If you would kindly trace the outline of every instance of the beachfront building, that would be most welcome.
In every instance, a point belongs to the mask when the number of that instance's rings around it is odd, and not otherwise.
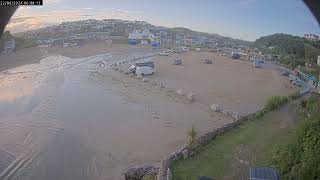
[[[49,47],[52,45],[53,39],[51,38],[40,38],[42,39],[38,39],[36,42],[38,46],[42,46]]]
[[[84,34],[76,34],[75,33],[74,38],[80,40],[85,40],[86,38]]]
[[[105,40],[109,38],[110,34],[109,32],[88,32],[84,34],[84,38],[87,40]]]
[[[114,44],[123,44],[127,43],[126,31],[118,31],[116,32],[111,32],[109,37],[108,40],[109,40]]]
[[[148,29],[146,29],[142,31],[138,30],[134,30],[133,32],[129,33],[128,40],[132,44],[142,44],[140,43],[146,44],[146,40],[147,42],[151,42],[155,40],[155,35],[151,33]]]
[[[2,53],[5,54],[9,54],[13,52],[16,48],[16,44],[14,39],[9,40],[11,41],[6,41],[4,44],[4,48]]]
[[[320,37],[318,35],[312,34],[306,34],[305,33],[304,38],[310,41],[319,41],[320,39]]]

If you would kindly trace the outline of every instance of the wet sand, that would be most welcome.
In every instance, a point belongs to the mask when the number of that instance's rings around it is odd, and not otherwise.
[[[123,51],[127,51],[129,49],[137,49],[137,46],[132,46],[124,44],[113,44],[110,48],[106,46],[105,41],[90,41],[79,47],[71,47],[67,48],[57,47],[37,47],[27,48],[15,51],[15,52],[8,55],[0,55],[0,72],[8,69],[24,65],[35,63],[39,63],[41,59],[47,56],[61,55],[72,58],[79,58],[86,57],[109,52]],[[143,48],[144,49],[151,49],[150,47],[140,46],[139,45],[139,49]]]
[[[40,64],[33,64],[8,70],[5,74],[1,74],[0,99],[0,151],[5,153],[0,159],[5,165],[1,164],[0,168],[4,169],[0,175],[1,179],[12,179],[35,180],[80,179],[115,180],[120,179],[121,173],[130,166],[159,163],[161,158],[185,143],[187,139],[186,134],[187,130],[193,126],[202,134],[232,121],[232,119],[221,114],[211,112],[208,103],[224,102],[223,98],[214,96],[236,94],[240,92],[242,96],[246,95],[244,85],[228,83],[224,86],[214,75],[218,76],[226,71],[232,71],[239,66],[240,73],[246,78],[250,78],[245,73],[250,65],[244,63],[234,64],[226,59],[216,60],[212,66],[222,65],[217,69],[205,71],[208,65],[192,63],[202,53],[194,54],[186,54],[184,66],[174,67],[168,63],[168,57],[155,57],[157,70],[156,76],[157,80],[165,81],[165,88],[141,80],[100,66],[100,61],[114,62],[134,56],[138,56],[157,52],[153,49],[135,48],[84,58],[69,58],[62,56],[52,56],[48,51],[45,59],[41,60]],[[178,87],[194,91],[198,94],[195,102],[190,103],[172,91]],[[281,90],[274,93],[289,91],[283,87],[278,74],[270,73],[274,75],[267,87],[258,87],[259,83],[253,84],[254,91],[259,91],[272,85]],[[259,80],[268,75],[270,70],[260,69],[266,73],[250,72],[257,75]],[[221,83],[218,87],[206,82],[209,77],[213,80]],[[259,104],[268,94],[260,93],[263,98],[253,101]],[[249,80],[245,85],[253,85]],[[227,87],[234,88],[229,90],[223,90]]]

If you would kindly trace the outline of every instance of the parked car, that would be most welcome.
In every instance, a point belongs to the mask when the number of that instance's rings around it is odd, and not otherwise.
[[[154,62],[139,62],[141,63],[136,63],[130,66],[128,70],[130,73],[136,73],[136,68],[139,66],[149,66],[153,68],[154,68]]]
[[[283,70],[279,73],[283,76],[289,76],[290,72],[286,70]]]
[[[232,53],[231,56],[232,59],[239,59],[240,58],[240,54],[236,53]]]
[[[160,52],[159,55],[162,56],[169,56],[169,53],[164,52]]]
[[[153,75],[154,75],[154,68],[153,68],[150,66],[137,66],[135,72],[137,76]]]
[[[289,81],[293,84],[299,86],[303,85],[302,84],[302,80],[298,77],[292,74],[290,74],[289,77]]]
[[[185,47],[180,47],[182,48],[182,52],[186,52],[190,51],[189,48]]]
[[[182,63],[182,59],[176,59],[174,60],[173,60],[172,64],[175,65],[181,65]]]

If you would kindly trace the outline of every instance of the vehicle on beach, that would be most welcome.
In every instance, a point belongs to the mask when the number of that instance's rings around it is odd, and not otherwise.
[[[165,52],[160,52],[159,55],[162,56],[169,56],[169,53]]]
[[[240,59],[240,55],[241,54],[237,53],[232,52],[231,57],[233,59]]]
[[[186,47],[181,47],[182,51],[182,52],[186,52],[190,51],[190,49]]]
[[[142,76],[142,77],[146,75],[154,75],[154,68],[151,67],[151,66],[145,65],[147,66],[140,66],[136,67],[135,74],[138,76]]]
[[[128,73],[132,73],[135,74],[136,72],[136,68],[140,66],[149,66],[154,69],[154,62],[139,62],[141,63],[136,63],[131,65],[128,70],[130,72]]]
[[[181,65],[182,63],[182,59],[176,59],[172,61],[172,65]]]
[[[204,59],[203,63],[204,62],[206,64],[212,64],[213,62],[212,61],[208,59]]]
[[[289,81],[293,84],[297,86],[301,86],[302,84],[302,80],[298,77],[292,74],[290,74],[289,77]]]

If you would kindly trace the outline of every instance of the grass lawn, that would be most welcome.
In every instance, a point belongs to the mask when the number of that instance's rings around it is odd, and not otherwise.
[[[279,146],[284,145],[290,140],[288,139],[295,137],[295,130],[301,122],[297,112],[298,105],[298,101],[294,101],[277,111],[266,114],[263,118],[248,122],[236,129],[223,135],[218,137],[206,146],[201,148],[196,155],[185,160],[180,160],[174,163],[172,167],[173,180],[197,180],[201,176],[206,176],[218,179],[248,179],[249,169],[250,167],[255,166],[261,167],[270,166],[269,160],[273,153]]]

